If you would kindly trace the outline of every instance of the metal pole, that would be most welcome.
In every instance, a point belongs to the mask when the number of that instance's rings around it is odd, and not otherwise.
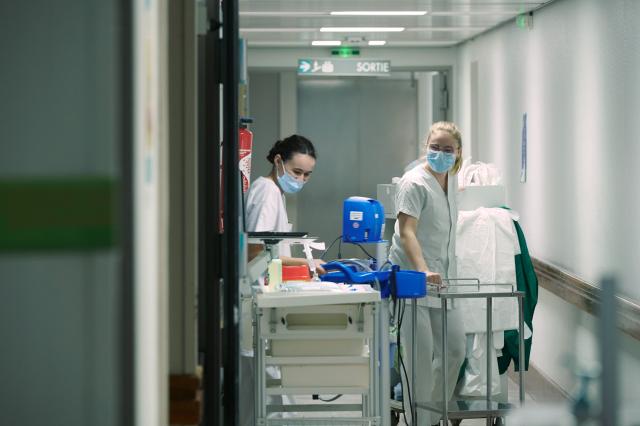
[[[447,327],[447,298],[441,298],[442,318],[442,361],[443,399],[443,424],[448,426],[448,391],[447,368],[448,361],[447,358],[447,348],[448,344]]]
[[[221,240],[217,222],[220,206],[220,182],[219,178],[220,150],[220,83],[221,41],[219,36],[220,20],[219,2],[215,0],[207,0],[207,16],[208,30],[201,40],[201,56],[205,65],[199,69],[204,95],[199,109],[198,168],[198,227],[199,239],[198,243],[199,329],[199,345],[204,354],[203,387],[203,425],[212,426],[221,424],[222,420],[221,387],[222,381],[221,373],[223,364],[221,350],[222,345],[221,314],[221,285],[222,281]]]
[[[260,337],[260,322],[261,310],[252,302],[253,314],[253,334],[254,332],[253,343],[254,356],[253,360],[254,366],[254,375],[255,379],[254,386],[254,423],[258,424],[256,420],[260,419],[261,405],[261,399],[264,392],[264,387],[262,381],[264,376],[259,374],[261,362],[260,358],[261,354]]]
[[[412,313],[412,324],[411,353],[412,353],[410,362],[411,374],[411,393],[412,391],[411,399],[412,403],[411,405],[412,421],[412,425],[415,419],[417,423],[417,403],[416,399],[417,395],[416,388],[416,372],[414,367],[417,356],[416,337],[417,315],[417,303],[416,299],[412,299],[411,305]]]
[[[618,389],[617,385],[618,375],[618,337],[616,303],[616,280],[612,277],[604,277],[601,282],[602,296],[600,308],[599,335],[600,335],[601,363],[602,367],[601,374],[601,384],[602,406],[600,424],[614,426],[618,425]]]
[[[377,305],[372,303],[372,307],[374,316],[374,327],[372,339],[372,346],[370,349],[370,355],[373,361],[373,382],[370,386],[371,394],[371,400],[372,404],[370,416],[375,416],[380,407],[379,400],[379,395],[380,377],[378,373],[379,371],[379,351],[378,340],[375,328],[379,327],[380,315],[379,310]]]
[[[381,300],[381,308],[379,325],[380,329],[381,352],[380,373],[381,381],[380,392],[380,413],[382,417],[382,426],[388,426],[390,423],[390,378],[389,335],[388,326],[389,328],[389,298]]]
[[[222,64],[223,68],[223,110],[224,220],[223,247],[224,305],[224,338],[225,342],[223,355],[224,375],[224,386],[223,403],[225,424],[234,425],[238,424],[239,412],[238,398],[239,394],[238,371],[239,344],[238,321],[239,305],[239,269],[240,209],[240,195],[241,191],[238,161],[238,100],[239,66],[239,19],[238,0],[226,0],[222,2],[223,18],[223,35],[224,57]]]
[[[486,355],[487,359],[486,365],[487,369],[487,377],[486,394],[487,408],[489,411],[491,404],[491,399],[492,363],[491,348],[492,350],[492,298],[487,296],[487,316],[486,314],[487,322],[487,351]],[[488,417],[486,422],[487,426],[491,426],[492,422],[492,418]]]
[[[523,303],[523,299],[522,295],[518,297],[519,313],[519,385],[520,383],[519,394],[520,402],[521,406],[524,405],[525,397],[524,384],[525,358],[524,333],[524,322]]]
[[[374,348],[373,336],[368,340],[369,348],[369,388],[367,393],[362,395],[363,401],[363,415],[369,417],[372,415],[371,408],[371,404],[373,396],[373,392],[372,390],[375,386],[374,373],[376,366],[373,353],[375,349]]]
[[[379,374],[380,378],[379,397],[379,408],[382,426],[390,426],[390,380],[389,376],[390,372],[389,347],[389,298],[382,300],[380,306],[380,319],[378,323],[379,329],[381,357]],[[376,265],[378,271],[388,259],[388,241],[381,241],[376,244]]]

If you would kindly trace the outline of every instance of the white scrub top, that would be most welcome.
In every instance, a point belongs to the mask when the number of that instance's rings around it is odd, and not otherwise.
[[[246,211],[245,216],[247,232],[287,232],[291,231],[291,225],[288,220],[284,195],[274,181],[269,178],[263,177],[258,177],[251,185],[248,192],[245,207]],[[281,256],[291,256],[290,248],[288,244],[280,243],[279,251]]]
[[[456,228],[458,212],[456,200],[457,180],[455,175],[448,175],[448,194],[446,194],[434,176],[427,171],[422,163],[404,174],[397,184],[396,193],[396,216],[401,212],[418,219],[416,236],[422,251],[423,257],[430,271],[438,273],[444,278],[455,278],[457,269],[455,256],[456,234]],[[398,265],[403,269],[414,269],[402,246],[400,238],[399,221],[396,221],[389,258],[392,263]],[[418,299],[418,304],[433,307],[440,307],[440,302],[426,299]]]

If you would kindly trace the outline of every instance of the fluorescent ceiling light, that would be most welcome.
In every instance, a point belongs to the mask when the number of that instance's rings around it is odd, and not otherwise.
[[[298,41],[264,40],[265,39],[256,40],[248,39],[247,42],[250,47],[309,47],[309,41]],[[393,41],[393,47],[449,47],[454,46],[462,40],[454,40],[452,41]]]
[[[386,41],[382,40],[370,40],[368,43],[369,46],[384,46],[386,43]]]
[[[271,40],[273,41],[265,40],[247,40],[248,46],[253,47],[308,47],[309,45],[308,41],[287,41]]]
[[[245,17],[304,17],[323,16],[327,16],[327,12],[303,11],[240,11],[238,15]]]
[[[314,40],[316,41],[312,41],[312,46],[339,46],[343,43],[342,42],[338,40]]]
[[[245,28],[240,28],[240,33],[285,33],[313,32],[317,31],[317,27],[303,28],[305,27],[266,27],[262,28],[258,27],[249,27]]]
[[[400,32],[404,31],[405,27],[323,27],[319,29],[322,32]]]
[[[481,16],[485,15],[490,16],[503,16],[510,15],[514,16],[520,14],[520,11],[489,11],[476,10],[472,11],[432,11],[429,16]]]
[[[422,16],[427,14],[427,11],[333,11],[329,14],[336,16]]]
[[[448,27],[412,27],[406,28],[406,32],[444,32],[465,31],[479,31],[484,30],[488,27],[480,26],[452,26]]]

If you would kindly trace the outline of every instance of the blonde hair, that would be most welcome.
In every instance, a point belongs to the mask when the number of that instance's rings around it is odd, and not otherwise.
[[[459,151],[454,164],[449,173],[454,174],[454,175],[458,173],[462,165],[462,135],[460,131],[456,125],[452,122],[441,121],[439,122],[433,123],[427,135],[425,146],[429,144],[432,134],[439,131],[443,131],[448,133],[457,141],[458,145],[458,151]]]

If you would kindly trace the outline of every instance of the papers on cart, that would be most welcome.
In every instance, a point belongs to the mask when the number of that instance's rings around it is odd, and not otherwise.
[[[324,282],[293,281],[281,284],[280,291],[257,293],[256,298],[258,307],[310,306],[317,305],[361,303],[368,303],[380,301],[380,292],[375,290],[369,285],[362,285],[340,284]]]

